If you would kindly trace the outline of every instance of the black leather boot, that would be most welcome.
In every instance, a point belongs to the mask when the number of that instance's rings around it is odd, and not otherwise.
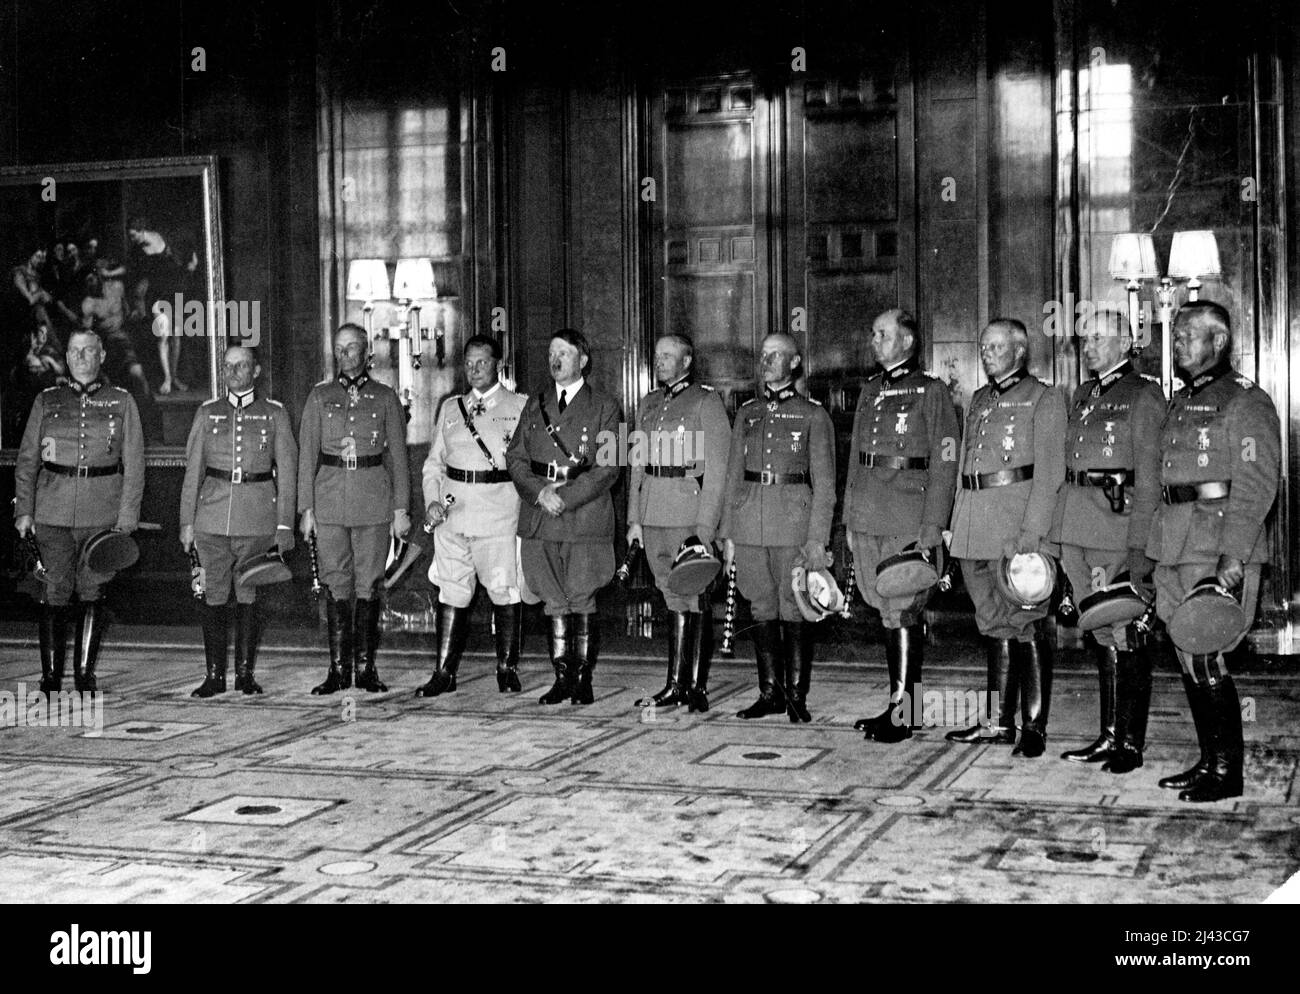
[[[712,607],[706,603],[702,612],[692,612],[688,614],[687,652],[688,656],[683,669],[689,673],[689,684],[687,688],[688,711],[704,713],[710,710],[707,688],[713,646],[712,631]]]
[[[1094,654],[1098,672],[1100,712],[1100,735],[1090,745],[1074,750],[1063,752],[1061,758],[1071,762],[1084,763],[1106,762],[1115,754],[1117,743],[1116,693],[1119,652],[1114,646],[1094,645]]]
[[[915,686],[920,680],[923,646],[920,624],[886,631],[887,659],[890,665],[891,696],[889,708],[865,729],[865,738],[884,743],[897,743],[910,738],[919,725],[915,720],[921,712],[921,703],[915,698]],[[901,712],[900,703],[907,713]]]
[[[561,703],[570,698],[572,674],[576,672],[576,665],[572,658],[571,637],[571,615],[550,616],[550,629],[548,640],[551,659],[556,679],[552,687],[539,699],[542,705],[551,705]]]
[[[592,673],[596,664],[598,649],[598,616],[594,614],[576,614],[571,616],[572,646],[572,657],[578,670],[572,682],[571,703],[585,705],[594,703],[594,695],[592,685]]]
[[[248,604],[236,603],[235,610],[235,650],[234,657],[235,680],[234,689],[248,695],[263,693],[263,688],[255,681],[256,656],[260,633],[260,616],[256,602]]]
[[[1209,742],[1211,749],[1209,769],[1189,787],[1180,792],[1178,800],[1197,803],[1212,802],[1241,796],[1243,792],[1244,743],[1239,698],[1231,676],[1225,676],[1205,687],[1208,696]]]
[[[737,713],[737,718],[752,719],[783,713],[786,709],[786,704],[782,678],[784,654],[781,622],[775,619],[757,623],[752,629],[759,682],[759,697],[750,707]]]
[[[666,682],[665,687],[650,697],[640,698],[635,701],[635,707],[674,707],[688,702],[684,685],[687,681],[688,638],[689,634],[688,621],[690,617],[686,612],[672,611],[668,645],[668,658]]]
[[[437,623],[438,651],[436,666],[428,682],[416,690],[416,696],[433,697],[456,691],[456,677],[467,639],[471,608],[440,604]]]
[[[42,670],[42,677],[39,688],[42,693],[58,693],[61,689],[61,682],[64,675],[67,643],[67,607],[42,604],[39,622],[39,642]]]
[[[1211,766],[1211,745],[1209,733],[1211,723],[1209,694],[1205,687],[1195,682],[1191,676],[1184,672],[1183,678],[1200,750],[1200,758],[1191,768],[1178,774],[1160,779],[1157,784],[1159,788],[1181,790],[1189,788],[1208,772]]]
[[[815,630],[810,622],[781,622],[783,633],[787,714],[791,723],[810,722],[811,716],[806,705],[806,698],[809,691],[815,641]]]
[[[996,726],[988,729],[978,723],[962,730],[946,733],[945,738],[950,741],[966,743],[1013,745],[1016,740],[1016,714],[1019,689],[1019,674],[1012,662],[1011,640],[989,638],[986,645],[987,678],[986,715],[990,721],[996,709],[998,717]]]
[[[496,674],[499,692],[521,692],[521,687],[518,674],[518,665],[521,649],[523,604],[519,603],[493,606],[497,667]]]
[[[386,692],[388,688],[379,677],[375,661],[380,635],[380,617],[382,610],[382,602],[378,597],[356,599],[354,626],[355,654],[355,686],[368,692]]]
[[[1019,671],[1022,725],[1020,741],[1013,751],[1013,755],[1022,755],[1028,758],[1040,757],[1045,751],[1052,678],[1052,657],[1050,644],[1042,635],[1036,634],[1031,642],[1012,642],[1013,658]]]
[[[326,680],[312,689],[312,695],[328,695],[350,687],[353,649],[352,614],[351,606],[348,602],[341,603],[327,596],[326,604],[329,654],[330,658],[329,669]]]
[[[192,697],[207,698],[225,692],[228,642],[228,604],[210,605],[205,602],[201,608],[201,624],[204,643],[206,668],[204,682],[190,693]]]
[[[95,672],[102,633],[103,620],[100,601],[82,602],[76,637],[76,643],[74,663],[74,685],[76,690],[85,693],[94,693],[98,690]]]
[[[1152,685],[1151,660],[1143,647],[1119,653],[1117,673],[1117,702],[1116,747],[1111,757],[1102,767],[1104,771],[1115,774],[1125,774],[1142,767]]]

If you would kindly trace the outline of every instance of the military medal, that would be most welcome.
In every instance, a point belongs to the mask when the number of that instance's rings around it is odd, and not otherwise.
[[[907,423],[909,412],[900,412],[897,416],[897,422],[895,426],[895,430],[896,434],[904,434],[907,430]]]
[[[1210,440],[1208,434],[1209,429],[1206,427],[1196,429],[1198,430],[1197,448],[1203,451],[1207,451],[1210,447]]]
[[[1014,447],[1014,437],[1009,433],[1003,437],[1001,443],[1004,450],[1010,452]]]
[[[356,458],[356,452],[357,444],[355,438],[350,436],[346,436],[340,439],[341,452],[341,456],[345,458]]]
[[[1113,455],[1113,449],[1109,446],[1103,447],[1103,455],[1108,458]]]
[[[486,412],[486,406],[482,398],[479,398],[470,408],[471,413],[476,417],[484,415]]]
[[[1198,466],[1203,468],[1207,466],[1209,461],[1208,455],[1203,452],[1198,454],[1197,461]]]
[[[792,431],[791,446],[791,452],[797,452],[801,451],[801,441],[802,431]]]
[[[378,442],[379,431],[377,430],[371,432],[372,437],[371,446],[377,446]]]
[[[778,402],[774,399],[768,402],[767,406],[767,410],[774,413],[778,407]]]

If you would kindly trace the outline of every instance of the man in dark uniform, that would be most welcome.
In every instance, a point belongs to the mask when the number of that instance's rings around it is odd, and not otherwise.
[[[920,715],[919,702],[914,701],[914,685],[920,680],[923,648],[920,619],[934,588],[912,596],[883,598],[874,585],[877,565],[914,543],[921,549],[934,549],[942,544],[942,530],[950,518],[956,479],[958,423],[947,384],[921,370],[918,354],[921,345],[916,320],[905,311],[891,308],[873,322],[871,344],[880,371],[870,378],[862,391],[855,420],[844,506],[847,538],[858,575],[858,588],[866,602],[881,614],[886,634],[886,659],[890,682],[889,704],[881,714],[854,723],[869,739],[894,743],[910,738],[914,727],[909,717],[896,714],[899,702],[906,701],[911,716]]]
[[[828,568],[827,546],[835,503],[834,429],[829,416],[819,403],[797,393],[794,383],[803,359],[794,338],[777,332],[764,338],[760,358],[763,394],[740,407],[733,430],[720,534],[725,538],[725,562],[736,565],[737,589],[750,602],[760,695],[753,705],[737,714],[746,720],[786,711],[792,722],[812,720],[806,705],[813,657],[814,629],[800,614],[791,585],[792,569],[799,564],[811,572]]]
[[[1014,753],[1037,758],[1045,749],[1051,682],[1051,648],[1037,624],[1047,616],[1048,603],[1029,608],[1012,604],[998,591],[994,575],[1002,557],[1041,551],[1051,527],[1058,490],[1064,478],[1063,435],[1067,418],[1061,392],[1028,373],[1028,335],[1021,321],[998,317],[983,330],[980,340],[981,363],[990,381],[972,397],[964,433],[960,473],[952,520],[951,553],[959,559],[966,588],[974,604],[978,629],[988,640],[987,671],[990,721],[995,694],[999,705],[999,724],[989,737],[980,724],[946,734],[950,741],[1008,745],[1015,741],[1015,701],[1018,693],[1021,699],[1022,735]]]
[[[1161,787],[1180,790],[1179,800],[1205,802],[1240,796],[1243,788],[1243,736],[1238,695],[1222,654],[1238,646],[1253,621],[1257,604],[1261,564],[1268,560],[1265,521],[1276,496],[1280,470],[1280,424],[1272,399],[1247,377],[1235,374],[1230,362],[1232,336],[1228,312],[1216,302],[1198,301],[1182,306],[1174,322],[1173,352],[1184,386],[1170,402],[1160,433],[1162,500],[1155,513],[1146,552],[1159,563],[1155,571],[1158,615],[1166,621],[1196,583],[1210,576],[1238,597],[1247,622],[1243,630],[1227,640],[1222,652],[1194,655],[1178,651],[1201,752],[1200,761],[1188,771],[1158,781]]]
[[[1145,584],[1154,566],[1144,554],[1152,516],[1159,499],[1159,427],[1164,415],[1164,397],[1157,381],[1137,372],[1128,359],[1133,337],[1126,317],[1114,310],[1100,309],[1084,324],[1080,345],[1085,366],[1094,376],[1080,385],[1071,399],[1065,440],[1066,480],[1058,495],[1051,540],[1060,544],[1062,568],[1079,600],[1115,581],[1117,574],[1127,571],[1133,584]],[[1141,766],[1151,689],[1151,662],[1144,637],[1133,624],[1096,629],[1091,634],[1099,675],[1100,734],[1091,745],[1061,754],[1067,761],[1102,764],[1107,772],[1126,773]]]
[[[614,574],[614,511],[610,492],[621,472],[615,450],[621,414],[617,401],[593,389],[584,377],[592,362],[586,338],[576,330],[561,329],[550,338],[548,358],[553,383],[528,399],[507,452],[508,469],[521,498],[517,533],[522,538],[521,561],[527,585],[543,602],[551,622],[549,644],[556,680],[540,700],[542,704],[594,702],[591,680],[599,649],[595,594]]]
[[[655,373],[661,387],[644,396],[639,407],[635,428],[648,439],[647,460],[633,459],[629,492],[627,542],[640,541],[671,616],[666,686],[656,694],[636,701],[636,707],[688,705],[691,711],[708,711],[707,682],[710,661],[704,654],[711,641],[704,632],[713,619],[710,607],[703,595],[688,597],[672,592],[666,583],[676,554],[683,541],[693,536],[707,545],[714,541],[720,516],[730,442],[730,426],[723,403],[713,388],[693,381],[694,344],[685,335],[671,334],[658,339],[655,351]]]
[[[357,687],[372,692],[386,691],[375,666],[382,604],[379,595],[390,536],[404,537],[410,529],[408,510],[410,485],[407,460],[405,415],[394,389],[367,376],[369,346],[364,329],[351,323],[340,326],[333,339],[336,377],[317,384],[307,398],[300,428],[298,480],[298,504],[303,517],[300,526],[305,541],[316,535],[322,584],[327,588],[327,615],[330,665],[326,680],[311,690],[313,694],[330,694],[351,686],[354,663]]]
[[[282,555],[292,550],[297,452],[289,416],[282,404],[258,394],[254,384],[261,371],[254,350],[244,347],[230,347],[224,357],[225,397],[206,402],[197,409],[188,440],[180,509],[180,541],[187,552],[195,545],[206,580],[202,620],[206,665],[205,680],[191,695],[205,699],[226,690],[228,631],[228,605],[232,576],[235,580],[235,689],[249,695],[263,692],[254,677],[259,624],[256,602],[257,589],[238,582],[239,573],[275,545]]]
[[[34,535],[48,574],[38,626],[42,669],[41,691],[48,693],[60,691],[66,652],[67,607],[75,588],[80,603],[74,663],[74,683],[76,691],[96,692],[95,670],[102,625],[100,613],[101,586],[112,578],[90,572],[80,561],[86,539],[106,528],[129,534],[137,528],[144,485],[143,438],[136,406],[128,391],[110,385],[99,375],[105,352],[100,338],[92,331],[80,330],[71,335],[65,352],[71,377],[67,383],[45,389],[34,399],[15,465],[15,526],[20,537]]]

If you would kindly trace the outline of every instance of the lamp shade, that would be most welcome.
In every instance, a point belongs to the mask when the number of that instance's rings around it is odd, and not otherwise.
[[[1114,279],[1154,279],[1159,276],[1153,239],[1149,233],[1121,233],[1115,235],[1112,242],[1108,270]]]
[[[360,259],[349,262],[346,292],[346,299],[363,301],[368,303],[377,300],[387,300],[391,297],[385,261],[378,259]]]
[[[406,258],[398,260],[395,271],[393,291],[395,299],[404,300],[416,300],[433,299],[436,295],[432,264],[430,258]]]
[[[1176,231],[1173,237],[1170,254],[1169,276],[1178,279],[1191,279],[1206,276],[1217,276],[1221,274],[1221,269],[1215,236],[1212,230]]]

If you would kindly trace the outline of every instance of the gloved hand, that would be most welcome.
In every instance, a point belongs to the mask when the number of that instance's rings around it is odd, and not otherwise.
[[[1216,576],[1218,583],[1227,589],[1232,590],[1239,586],[1244,580],[1244,563],[1235,557],[1224,554],[1219,557],[1216,569]]]
[[[919,549],[933,549],[941,545],[943,540],[941,527],[934,525],[923,525],[918,534],[917,544]]]
[[[819,571],[826,570],[829,566],[825,545],[816,540],[810,540],[803,545],[802,552],[806,569],[810,571]]]
[[[286,555],[294,548],[295,542],[295,537],[292,529],[288,527],[278,527],[276,531],[276,542],[277,548],[282,557]]]

